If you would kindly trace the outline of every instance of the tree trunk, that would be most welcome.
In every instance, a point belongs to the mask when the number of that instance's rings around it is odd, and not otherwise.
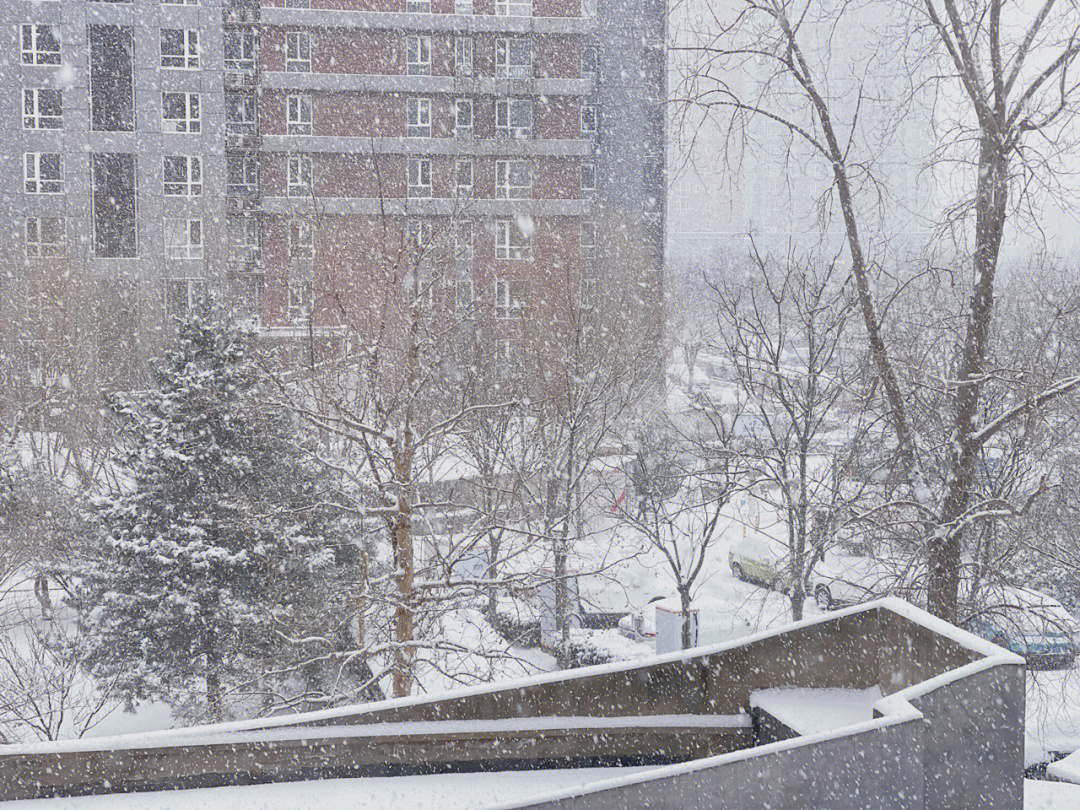
[[[688,585],[680,585],[679,590],[682,617],[681,636],[681,648],[685,650],[690,649],[693,645],[693,640],[691,637],[691,624],[690,619],[691,599]]]
[[[211,722],[216,723],[222,722],[224,718],[223,691],[219,672],[217,671],[218,663],[216,657],[208,654],[207,659],[207,671],[205,677],[208,713]]]
[[[398,604],[395,609],[395,643],[393,682],[393,693],[395,697],[404,697],[411,694],[413,682],[412,666],[415,652],[412,646],[415,637],[414,618],[414,585],[415,563],[411,529],[413,493],[411,481],[411,461],[401,459],[396,465],[400,485],[393,535],[394,562],[395,566],[394,578],[396,583]]]
[[[946,488],[942,503],[940,525],[928,542],[929,587],[928,606],[931,613],[954,623],[958,616],[958,603],[964,530],[958,523],[968,507],[980,445],[975,436],[980,412],[981,375],[984,367],[993,306],[995,273],[1005,220],[1007,185],[1007,158],[992,136],[984,133],[980,145],[976,205],[976,222],[973,287],[958,371],[952,437],[949,447]]]

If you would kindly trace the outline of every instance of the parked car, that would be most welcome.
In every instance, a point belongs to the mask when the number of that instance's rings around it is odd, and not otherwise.
[[[762,533],[750,534],[733,544],[729,551],[729,562],[733,576],[739,580],[761,584],[778,591],[786,590],[790,583],[790,575],[787,569],[787,549],[784,544]]]
[[[915,604],[922,604],[926,601],[920,598],[922,565],[909,559],[842,555],[830,553],[815,568],[810,577],[808,590],[813,596],[820,610],[827,611],[840,607],[861,603],[885,596],[900,596]]]
[[[1012,587],[991,589],[979,599],[986,606],[975,610],[967,622],[967,628],[978,635],[1025,658],[1030,668],[1045,669],[1069,668],[1075,663],[1080,643],[1080,625],[1056,599],[1037,591]]]

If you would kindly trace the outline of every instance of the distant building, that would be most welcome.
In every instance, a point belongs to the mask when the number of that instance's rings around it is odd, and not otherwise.
[[[43,266],[68,265],[113,290],[122,316],[118,322],[139,357],[208,287],[226,290],[273,335],[340,328],[340,295],[364,298],[365,266],[388,231],[417,244],[442,233],[444,245],[420,270],[442,279],[431,300],[440,308],[476,306],[475,328],[497,340],[544,295],[545,274],[554,268],[579,279],[583,298],[602,290],[603,248],[600,223],[629,222],[659,285],[664,251],[665,195],[665,4],[660,0],[8,0],[0,5],[0,77],[9,100],[0,111],[1,260],[10,289],[30,287]]]

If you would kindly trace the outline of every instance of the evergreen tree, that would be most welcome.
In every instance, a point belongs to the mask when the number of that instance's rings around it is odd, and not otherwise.
[[[99,677],[115,678],[128,707],[145,698],[162,698],[183,715],[222,719],[230,696],[258,691],[244,685],[260,678],[284,635],[279,628],[290,616],[310,613],[310,599],[335,573],[336,552],[327,539],[334,527],[335,513],[323,506],[320,480],[297,436],[296,426],[283,412],[269,408],[254,355],[254,333],[228,322],[218,308],[206,303],[182,321],[174,347],[154,366],[151,390],[110,400],[126,438],[124,490],[94,502],[105,529],[88,561],[76,566],[76,599],[86,640],[86,664]]]

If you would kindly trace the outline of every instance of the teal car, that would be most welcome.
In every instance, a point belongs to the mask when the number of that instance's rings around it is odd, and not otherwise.
[[[1076,661],[1080,640],[1080,626],[1058,601],[1041,592],[1020,588],[1002,588],[993,590],[981,600],[987,607],[976,610],[967,623],[968,629],[982,637],[1025,658],[1031,669],[1062,669],[1071,667]]]

